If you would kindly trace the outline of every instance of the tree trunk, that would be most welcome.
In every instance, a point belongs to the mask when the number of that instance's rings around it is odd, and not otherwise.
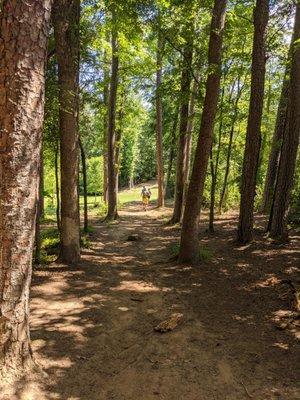
[[[276,121],[275,128],[272,141],[270,154],[269,157],[267,173],[265,183],[261,208],[261,212],[265,213],[269,212],[271,205],[274,192],[274,188],[278,166],[281,146],[282,144],[283,133],[285,128],[287,112],[287,108],[289,91],[289,66],[287,66],[283,83],[278,108]],[[288,53],[291,54],[291,51]]]
[[[45,210],[44,190],[44,162],[43,149],[41,151],[40,176],[39,195],[40,218],[44,218]]]
[[[166,198],[168,198],[172,197],[171,189],[170,185],[174,159],[175,157],[176,148],[177,136],[177,131],[179,112],[179,108],[180,107],[176,106],[175,113],[173,119],[173,123],[171,135],[171,140],[169,154],[168,165],[166,179]]]
[[[7,0],[2,3],[2,10],[0,14],[0,188],[0,350],[0,385],[4,382],[1,378],[12,378],[32,365],[32,356],[29,332],[29,309],[28,305],[32,268],[32,262],[39,188],[39,170],[41,151],[44,99],[45,65],[51,6],[51,0],[42,0],[37,2],[21,0],[17,1]]]
[[[43,145],[41,145],[41,155],[39,173],[39,199],[37,207],[36,224],[35,243],[34,262],[35,264],[39,264],[41,260],[41,219],[44,218],[44,192],[43,194],[44,188],[44,168],[43,149]]]
[[[108,139],[107,145],[108,155],[107,159],[108,171],[108,210],[106,218],[108,220],[113,220],[118,218],[117,207],[117,198],[116,175],[116,162],[115,157],[116,135],[116,110],[117,96],[119,73],[119,63],[117,38],[116,23],[116,16],[113,10],[112,21],[112,51],[111,74],[110,87],[109,100],[107,140]]]
[[[108,132],[107,133],[108,125],[108,113],[109,87],[109,70],[107,66],[108,65],[104,65],[104,81],[103,98],[103,102],[105,110],[104,109],[103,126],[103,199],[104,203],[107,203],[108,197],[108,158],[107,154]],[[106,64],[107,60],[107,52],[105,49],[104,59]]]
[[[35,241],[34,261],[35,265],[40,263],[41,255],[41,222],[43,206],[43,198],[42,193],[43,189],[42,185],[43,179],[43,163],[42,148],[42,144],[41,147],[41,154],[39,170],[39,192],[38,196],[39,198],[37,206],[36,222]]]
[[[220,109],[220,117],[217,148],[216,161],[214,165],[213,152],[214,143],[212,143],[212,147],[210,155],[211,182],[210,199],[209,227],[209,232],[212,233],[214,232],[214,223],[215,201],[215,195],[216,191],[217,177],[219,162],[222,135],[223,127],[224,101],[225,91],[224,86],[222,90]],[[231,102],[232,91],[230,94],[229,103]]]
[[[226,163],[224,178],[224,179],[220,196],[219,207],[219,212],[223,211],[222,210],[224,200],[225,196],[230,168],[231,153],[236,122],[238,117],[238,106],[242,91],[243,85],[241,88],[240,83],[240,77],[238,77],[237,86],[237,93],[234,105],[233,115],[232,118],[230,131],[229,138],[229,142],[227,150]]]
[[[163,47],[163,41],[161,33],[159,31],[158,35],[157,48],[156,73],[156,139],[157,161],[157,176],[158,190],[158,194],[157,207],[164,207],[164,180],[163,157],[163,123],[162,88],[161,89],[162,81],[162,71]]]
[[[61,261],[69,264],[73,264],[78,262],[80,258],[80,232],[79,209],[78,179],[79,163],[79,147],[78,143],[79,137],[78,119],[79,105],[79,34],[80,8],[80,0],[56,0],[54,10],[54,24],[56,47],[56,52],[58,64],[59,98],[60,110],[59,108],[60,124],[60,147],[61,155],[60,159],[61,167],[61,240],[60,257]]]
[[[84,232],[87,233],[88,231],[88,210],[87,191],[87,174],[86,157],[84,149],[82,143],[81,139],[79,137],[79,144],[81,156],[82,172],[83,179],[83,183],[84,211]]]
[[[215,117],[216,113],[220,87],[221,67],[221,58],[223,37],[227,0],[215,0],[211,25],[208,56],[208,64],[209,72],[206,83],[206,91],[200,128],[191,177],[187,195],[186,204],[183,217],[179,258],[179,262],[197,262],[199,257],[198,228],[198,222],[202,199],[209,156],[211,148]]]
[[[59,167],[58,163],[59,151],[59,144],[57,143],[55,154],[54,166],[55,170],[55,182],[56,202],[56,218],[58,231],[61,232],[61,221],[60,202],[60,196],[59,177]]]
[[[252,240],[253,229],[254,203],[256,192],[256,183],[261,141],[261,126],[264,97],[266,53],[265,47],[267,26],[269,14],[269,0],[257,0],[254,12],[254,35],[252,57],[251,86],[251,90],[249,112],[246,139],[243,167],[239,220],[237,238],[239,243],[247,243]]]
[[[282,146],[275,191],[270,221],[270,236],[277,239],[282,240],[287,238],[287,225],[286,220],[288,208],[289,207],[297,157],[297,152],[299,144],[300,120],[300,49],[299,45],[300,35],[300,1],[297,2],[296,13],[294,28],[293,45],[293,49],[291,53],[291,64],[290,83],[288,107],[288,122],[284,133]]]
[[[193,134],[195,121],[195,109],[196,101],[198,97],[199,86],[200,72],[200,68],[196,70],[194,82],[191,95],[189,107],[189,117],[187,129],[187,135],[186,154],[184,172],[184,184],[183,203],[183,207],[181,217],[183,216],[184,209],[186,201],[186,197],[188,188],[190,172],[191,159],[192,145]]]
[[[180,222],[182,214],[183,206],[184,189],[185,185],[185,179],[187,176],[185,169],[187,165],[188,151],[188,137],[189,107],[192,63],[193,55],[193,44],[191,38],[188,39],[190,40],[186,43],[183,55],[183,63],[181,81],[181,85],[180,98],[181,102],[180,109],[180,122],[178,143],[177,154],[176,175],[175,200],[173,214],[170,222],[174,224]]]
[[[121,159],[121,145],[122,137],[123,123],[125,104],[126,98],[124,88],[123,89],[120,95],[120,107],[118,113],[118,120],[117,122],[118,126],[116,130],[116,137],[115,150],[116,180],[116,192],[118,195],[119,185],[119,178]]]

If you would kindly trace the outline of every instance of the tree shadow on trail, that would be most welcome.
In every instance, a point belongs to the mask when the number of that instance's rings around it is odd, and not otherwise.
[[[215,237],[201,234],[201,242],[212,251],[212,260],[193,268],[188,265],[181,266],[168,262],[171,244],[178,241],[178,230],[162,225],[163,212],[151,211],[145,216],[136,216],[133,206],[121,213],[120,223],[113,227],[97,223],[92,238],[91,249],[84,250],[81,263],[75,267],[56,265],[35,270],[31,306],[31,333],[34,352],[39,363],[49,375],[44,387],[43,399],[101,400],[118,399],[174,399],[241,400],[249,398],[245,389],[257,399],[286,399],[296,399],[296,341],[292,329],[278,330],[273,322],[274,312],[291,307],[286,298],[280,298],[278,281],[288,276],[294,280],[300,246],[299,237],[294,239],[290,247],[278,249],[258,240],[246,250],[236,246],[233,239],[236,217],[219,219]],[[174,313],[183,313],[183,321],[174,331],[164,334],[154,333],[153,328]],[[129,243],[126,238],[132,233],[140,234],[142,241]]]

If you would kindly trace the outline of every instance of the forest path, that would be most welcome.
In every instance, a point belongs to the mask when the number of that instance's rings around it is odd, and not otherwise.
[[[205,247],[208,260],[199,267],[179,266],[169,261],[172,244],[178,243],[179,228],[163,225],[170,215],[170,209],[141,212],[139,204],[130,204],[121,211],[119,222],[108,225],[96,221],[90,249],[83,251],[82,262],[75,268],[55,264],[37,270],[34,275],[31,306],[31,318],[33,349],[39,363],[49,375],[40,395],[27,398],[21,390],[15,398],[22,399],[116,400],[240,400],[252,398],[256,400],[279,399],[297,399],[296,350],[295,326],[282,330],[277,329],[272,319],[279,310],[291,310],[290,298],[282,296],[288,289],[279,280],[285,278],[292,279],[299,264],[300,246],[299,237],[294,237],[289,247],[277,247],[265,241],[254,242],[251,246],[237,247],[233,241],[236,225],[236,215],[227,214],[218,220],[216,233],[213,237],[203,232],[201,244]],[[183,321],[172,331],[165,334],[152,331],[158,323],[168,318],[175,312],[183,313]],[[131,233],[140,235],[142,240],[135,242],[126,241]]]

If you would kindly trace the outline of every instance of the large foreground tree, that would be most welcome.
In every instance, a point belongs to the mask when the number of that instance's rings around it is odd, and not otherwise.
[[[163,52],[164,44],[162,35],[160,31],[158,32],[157,47],[156,72],[156,93],[155,97],[156,109],[156,132],[157,170],[158,194],[158,198],[157,203],[158,207],[164,207],[164,175],[163,152],[163,115],[162,92],[162,74]]]
[[[119,78],[119,65],[118,42],[117,19],[114,7],[112,10],[112,22],[111,45],[112,56],[111,57],[111,70],[110,85],[108,105],[108,114],[107,137],[107,171],[108,203],[107,220],[113,220],[118,217],[117,208],[117,200],[118,190],[117,186],[116,147],[116,119],[117,97]]]
[[[80,255],[80,235],[79,212],[78,177],[79,165],[79,128],[78,123],[79,101],[79,31],[80,9],[80,0],[54,0],[54,19],[56,51],[58,66],[59,90],[60,141],[61,160],[61,242],[60,257],[62,261],[70,264],[78,262]]]
[[[287,108],[289,95],[290,81],[290,63],[288,59],[284,77],[278,107],[275,126],[271,146],[268,162],[268,165],[263,194],[261,209],[262,212],[267,213],[269,212],[271,207],[278,168],[279,161],[282,142],[283,137],[287,122],[288,111]],[[294,39],[292,36],[291,43],[289,53],[289,59],[292,55],[293,43]]]
[[[286,219],[289,206],[297,157],[297,153],[299,145],[300,119],[300,47],[299,43],[300,39],[300,1],[298,0],[297,4],[294,28],[293,42],[291,54],[291,62],[290,83],[288,105],[288,114],[286,128],[283,136],[283,140],[275,190],[269,225],[270,227],[270,235],[275,238],[281,240],[286,238],[287,234],[287,223]]]
[[[250,104],[249,109],[243,167],[241,190],[240,211],[238,229],[238,242],[246,243],[252,240],[254,203],[256,192],[256,184],[261,142],[261,126],[264,98],[265,73],[266,59],[266,34],[269,15],[269,0],[257,0],[254,12],[254,34],[252,56],[251,87]]]
[[[222,46],[227,0],[215,0],[210,31],[208,62],[208,75],[206,83],[206,91],[200,128],[193,167],[186,199],[186,203],[183,218],[179,257],[179,262],[197,262],[199,254],[198,227],[198,222],[202,199],[209,156],[212,144],[214,124],[216,113],[220,87]]]
[[[51,7],[51,0],[7,0],[2,3],[0,15],[0,374],[2,378],[9,374],[16,374],[24,371],[32,362],[29,331],[29,309],[28,304],[32,265],[32,260],[39,187],[39,171],[41,148],[41,136],[43,120],[44,92],[44,75],[48,32]],[[0,379],[0,385],[5,381]]]
[[[173,215],[170,223],[178,223],[181,219],[183,206],[184,190],[187,177],[187,173],[186,171],[188,164],[187,160],[189,157],[189,142],[188,137],[189,115],[189,111],[190,89],[192,76],[191,75],[193,52],[193,38],[194,30],[186,29],[186,41],[182,59],[181,89],[180,92],[180,121],[177,154],[176,175],[175,198]]]

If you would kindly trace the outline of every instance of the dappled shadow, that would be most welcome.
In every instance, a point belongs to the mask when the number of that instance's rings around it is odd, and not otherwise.
[[[224,215],[216,222],[216,232],[213,236],[205,232],[206,222],[201,225],[201,244],[211,251],[211,259],[198,267],[180,266],[168,261],[171,255],[171,245],[178,242],[179,227],[164,226],[164,219],[170,215],[169,209],[160,210],[152,209],[146,213],[140,213],[138,205],[132,204],[120,213],[120,221],[111,225],[94,221],[95,231],[91,236],[91,248],[84,250],[81,263],[74,268],[54,264],[48,267],[38,268],[35,272],[32,292],[31,317],[33,348],[38,362],[49,375],[44,385],[42,399],[104,399],[176,399],[241,400],[249,398],[247,392],[258,399],[296,399],[296,355],[295,326],[278,330],[274,319],[279,311],[291,311],[289,300],[278,292],[282,279],[294,279],[299,259],[299,236],[287,247],[279,248],[268,242],[258,228],[255,242],[246,248],[238,247],[235,242],[236,215]],[[162,335],[152,331],[155,326],[175,312],[183,313],[183,322],[172,332]],[[137,233],[142,239],[136,242],[127,242],[128,234]]]

